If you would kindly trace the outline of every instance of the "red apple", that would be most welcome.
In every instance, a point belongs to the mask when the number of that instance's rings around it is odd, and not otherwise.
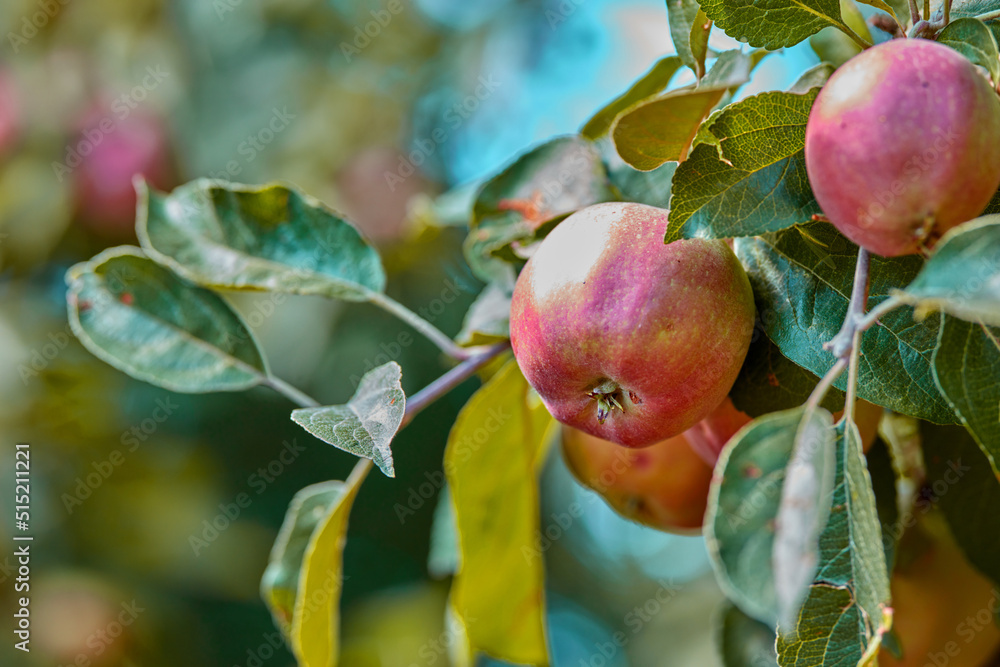
[[[756,313],[749,281],[741,265],[724,241],[695,239],[663,244],[668,211],[634,203],[605,203],[591,206],[568,217],[545,238],[518,277],[511,306],[511,342],[519,366],[556,420],[601,438],[632,447],[644,447],[684,432],[707,415],[724,399],[737,376],[748,349]]]
[[[806,130],[805,157],[809,181],[822,211],[847,238],[879,255],[896,256],[919,252],[949,229],[980,214],[1000,186],[1000,102],[990,84],[965,57],[949,47],[923,39],[895,39],[867,49],[837,70],[821,91],[811,111]]]
[[[713,469],[692,449],[685,435],[678,435],[643,449],[628,449],[572,428],[563,428],[563,454],[569,468],[581,483],[599,493],[614,510],[629,519],[667,532],[691,532],[701,529]]]

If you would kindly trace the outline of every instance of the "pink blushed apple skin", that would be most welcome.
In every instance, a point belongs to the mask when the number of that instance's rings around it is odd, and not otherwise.
[[[664,244],[668,211],[634,203],[606,203],[588,207],[567,218],[549,234],[521,272],[514,290],[511,311],[511,342],[519,366],[552,415],[561,422],[595,436],[629,447],[643,447],[684,432],[712,411],[723,400],[736,379],[750,343],[756,311],[747,275],[724,241],[693,239]],[[614,396],[621,408],[612,409],[602,424],[594,389],[610,382],[618,388]]]
[[[949,47],[924,39],[894,39],[865,50],[837,70],[819,93],[806,126],[805,157],[809,181],[823,214],[850,240],[879,255],[891,257],[919,252],[949,229],[980,214],[1000,186],[1000,100],[988,82],[966,58]]]
[[[700,531],[707,503],[713,470],[692,448],[684,433],[640,449],[628,449],[574,429],[565,428],[562,435],[563,455],[569,469],[580,483],[599,493],[614,510],[630,520],[667,532],[689,534]]]

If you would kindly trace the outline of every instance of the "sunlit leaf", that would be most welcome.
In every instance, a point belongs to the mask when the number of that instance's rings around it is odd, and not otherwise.
[[[683,88],[671,91],[658,98],[635,106],[619,116],[611,132],[617,152],[626,163],[639,170],[649,171],[667,162],[684,160],[700,125],[729,89],[747,82],[753,64],[750,57],[738,51],[727,51],[718,57],[710,70],[697,87]]]
[[[555,424],[538,397],[531,390],[512,360],[474,395],[459,414],[449,436],[444,466],[455,504],[461,567],[452,588],[452,603],[465,628],[472,649],[511,662],[535,665],[548,665],[544,617],[544,559],[537,547],[540,527],[537,479]]]
[[[357,492],[369,469],[368,465],[355,471],[346,482],[334,481],[321,483],[303,488],[293,498],[273,548],[261,583],[261,594],[299,662],[303,667],[332,667],[337,664],[339,648],[339,603],[343,577],[342,556],[350,510]]]
[[[805,168],[804,145],[806,123],[818,89],[802,95],[784,92],[763,93],[727,106],[714,119],[708,129],[716,140],[696,145],[688,159],[678,167],[673,179],[670,222],[666,238],[667,242],[681,238],[723,238],[756,235],[785,228],[807,221],[820,211],[811,190]]]
[[[706,14],[731,37],[754,46],[773,50],[794,45],[827,26],[838,26],[841,22],[840,5],[839,0],[769,0],[754,2],[742,0],[702,0],[701,5]]]
[[[395,362],[389,362],[366,373],[362,378],[352,398],[344,405],[304,408],[293,410],[291,418],[310,433],[333,446],[361,457],[371,459],[386,476],[394,478],[395,472],[390,444],[404,418],[406,398],[401,387],[401,367]]]
[[[580,129],[583,136],[590,139],[597,139],[606,134],[610,129],[618,115],[629,107],[664,90],[676,72],[682,65],[681,59],[677,56],[668,56],[657,61],[651,69],[636,80],[628,90],[601,109]]]

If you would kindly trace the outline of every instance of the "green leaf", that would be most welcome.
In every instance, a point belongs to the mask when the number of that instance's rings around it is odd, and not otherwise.
[[[773,50],[794,45],[827,26],[837,26],[841,24],[841,18],[839,0],[764,0],[750,3],[743,0],[702,0],[701,5],[706,14],[731,37],[754,46]]]
[[[796,407],[804,404],[819,381],[817,376],[785,357],[771,340],[757,329],[739,375],[729,395],[738,409],[753,417]],[[830,389],[821,405],[831,412],[837,412],[844,407],[844,393],[837,389]]]
[[[882,636],[890,627],[891,617],[886,614],[890,599],[889,577],[875,497],[862,450],[862,442],[856,426],[838,427],[836,480],[830,517],[819,541],[819,564],[815,580],[793,626],[779,633],[778,652],[780,665],[855,665],[865,656],[877,652]]]
[[[535,665],[548,665],[544,618],[544,559],[536,546],[540,530],[538,476],[555,424],[538,397],[533,393],[514,362],[510,361],[471,398],[457,418],[448,439],[444,466],[455,504],[461,567],[452,587],[452,604],[466,628],[472,649],[511,662]]]
[[[689,48],[694,64],[693,69],[697,78],[700,79],[705,75],[705,61],[707,56],[709,39],[711,32],[712,22],[700,8],[693,23],[689,39]]]
[[[382,292],[386,280],[379,256],[354,227],[313,198],[287,187],[273,184],[257,187],[200,179],[178,188],[168,196],[151,190],[141,180],[137,184],[139,199],[136,228],[141,244],[150,257],[196,283],[216,289],[270,291],[316,295],[354,301],[367,300],[372,292]]]
[[[882,545],[882,530],[857,428],[852,424],[837,429],[837,476],[830,519],[819,540],[819,564],[815,579],[793,625],[781,632],[778,641],[778,665],[856,665],[865,656],[878,652],[882,636],[889,628],[892,618],[885,613],[890,603],[889,574]]]
[[[342,584],[342,554],[346,535],[348,516],[356,494],[369,469],[367,465],[354,472],[346,482],[330,481],[305,487],[296,494],[291,503],[274,545],[261,584],[261,594],[299,663],[305,667],[330,667],[336,665],[339,651],[339,601]]]
[[[480,189],[473,208],[472,225],[464,246],[465,256],[474,273],[485,282],[513,280],[513,267],[526,261],[523,248],[541,239],[566,215],[595,203],[617,200],[616,194],[608,179],[607,172],[594,144],[578,136],[568,136],[554,139],[522,155]]]
[[[676,162],[668,162],[651,171],[640,171],[622,162],[609,169],[610,178],[614,186],[618,188],[621,200],[640,203],[666,209],[669,204],[672,179],[678,165]]]
[[[959,427],[945,427],[922,423],[921,432],[927,473],[926,486],[933,491],[935,500],[947,519],[953,536],[970,563],[995,583],[1000,585],[1000,531],[996,530],[997,516],[1000,516],[1000,481],[986,457],[966,430]]]
[[[720,625],[717,636],[722,660],[724,667],[777,667],[775,648],[775,633],[771,627],[744,614],[737,606],[727,603],[721,614]]]
[[[698,59],[692,48],[692,38],[698,24],[697,20],[700,9],[697,0],[666,0],[670,32],[675,51],[683,63],[694,71],[697,77],[701,78],[704,72],[698,70]],[[705,66],[703,57],[700,65]]]
[[[775,532],[772,550],[772,562],[779,626],[792,624],[816,574],[819,561],[819,539],[831,514],[831,493],[836,465],[834,461],[835,440],[838,436],[831,414],[823,409],[810,413],[806,411],[796,429],[794,444],[785,472],[781,495],[775,519]]]
[[[697,87],[688,87],[671,91],[656,99],[636,105],[619,116],[612,131],[612,137],[618,154],[631,166],[642,171],[650,171],[667,162],[684,160],[700,125],[729,89],[740,85],[748,80],[752,65],[750,57],[737,51],[727,51],[717,58],[711,70]]]
[[[941,311],[966,320],[1000,326],[1000,214],[978,218],[952,229],[937,243],[933,255],[918,275],[898,296],[906,302],[914,305],[918,319],[934,311]]]
[[[827,222],[804,224],[776,234],[737,240],[736,250],[750,277],[760,319],[768,336],[788,358],[819,376],[824,375],[834,364],[833,356],[822,347],[838,333],[847,311],[858,248],[843,237]],[[930,360],[937,343],[938,315],[916,323],[909,308],[900,308],[886,314],[862,338],[858,380],[858,397],[899,412],[938,423],[954,423],[957,417],[934,383]],[[889,259],[872,256],[869,308],[885,300],[892,289],[910,282],[920,269],[923,260],[914,256]],[[846,389],[846,373],[834,385]]]
[[[782,667],[856,667],[863,654],[863,646],[858,637],[860,627],[865,620],[848,587],[827,583],[818,583],[811,588],[794,628],[783,637],[780,633],[777,639],[778,664]]]
[[[777,231],[808,220],[821,211],[813,196],[806,173],[804,151],[805,126],[818,89],[803,95],[783,92],[763,93],[727,106],[714,120],[709,128],[718,145],[700,144],[694,148],[688,160],[679,166],[673,180],[670,223],[666,237],[667,242],[683,238],[722,238],[757,235],[769,231]]]
[[[788,90],[787,92],[795,94],[805,94],[814,88],[823,86],[834,72],[836,67],[827,62],[822,62],[803,72]]]
[[[477,196],[473,209],[473,228],[486,218],[512,212],[516,213],[513,219],[522,225],[521,238],[529,236],[543,224],[592,204],[615,200],[599,152],[590,141],[578,136],[564,136],[549,141],[523,154],[496,176],[485,183]]]
[[[462,328],[456,339],[462,345],[484,345],[497,343],[510,338],[509,328],[510,308],[513,285],[491,282],[485,286],[467,311]]]
[[[87,349],[100,359],[137,379],[178,392],[196,393],[243,390],[265,382],[267,375],[266,364],[253,335],[230,305],[217,294],[190,284],[148,258],[138,248],[120,247],[106,250],[89,261],[72,266],[66,274],[69,322],[74,333]]]
[[[619,114],[631,106],[663,91],[682,64],[681,58],[677,56],[668,56],[657,61],[651,69],[640,77],[628,90],[594,114],[583,127],[580,132],[583,137],[595,140],[607,134]]]
[[[362,378],[352,398],[344,405],[304,408],[293,410],[291,419],[318,438],[344,451],[372,460],[387,477],[395,477],[392,453],[390,445],[402,421],[405,411],[405,396],[401,386],[401,367],[395,362],[389,362],[366,373]]]
[[[777,514],[787,464],[791,455],[796,431],[803,414],[801,407],[760,417],[742,430],[728,443],[721,453],[711,487],[704,525],[706,544],[721,587],[729,599],[733,600],[745,613],[768,624],[774,624],[778,616],[772,565],[773,542],[775,532],[774,519]]]
[[[979,19],[971,18],[955,18],[938,34],[937,41],[954,49],[963,55],[975,64],[981,66],[989,73],[994,85],[1000,84],[1000,54],[995,36],[988,26]]]
[[[941,326],[938,346],[933,357],[935,378],[941,390],[988,458],[995,473],[1000,475],[1000,375],[1000,330],[944,316]]]

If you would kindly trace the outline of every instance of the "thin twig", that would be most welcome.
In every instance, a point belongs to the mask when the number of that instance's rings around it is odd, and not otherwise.
[[[505,341],[489,347],[484,351],[464,361],[447,372],[415,394],[407,400],[405,413],[399,428],[406,426],[418,413],[449,391],[468,378],[509,347],[509,342]]]
[[[369,297],[370,302],[400,319],[408,324],[435,344],[446,354],[456,359],[467,359],[471,356],[468,350],[459,346],[449,337],[429,322],[404,306],[383,293],[373,292]]]
[[[305,393],[277,377],[270,376],[265,380],[264,384],[277,391],[301,407],[318,407],[320,403]]]

